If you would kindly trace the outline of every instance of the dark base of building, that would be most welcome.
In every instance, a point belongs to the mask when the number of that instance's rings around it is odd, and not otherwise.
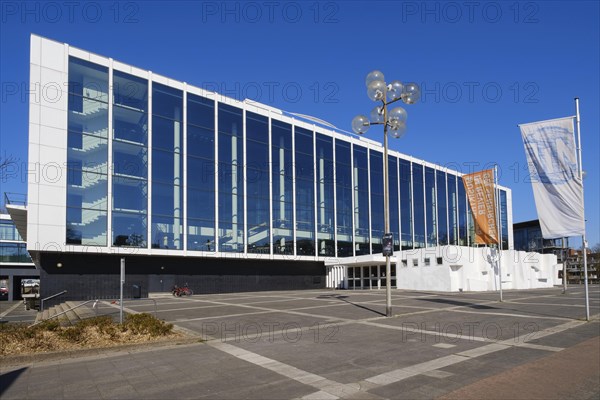
[[[67,289],[67,293],[46,304],[50,305],[69,300],[118,299],[120,295],[120,260],[125,257],[125,273],[124,298],[145,298],[151,292],[171,292],[174,285],[182,286],[186,284],[196,294],[283,290],[325,289],[325,278],[326,270],[323,262],[305,261],[229,259],[164,256],[128,256],[87,254],[42,253],[39,258],[41,266],[41,297],[44,298]]]

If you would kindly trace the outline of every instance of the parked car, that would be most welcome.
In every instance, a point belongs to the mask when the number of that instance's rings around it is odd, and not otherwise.
[[[1,297],[8,296],[9,290],[6,286],[0,286],[0,295]]]

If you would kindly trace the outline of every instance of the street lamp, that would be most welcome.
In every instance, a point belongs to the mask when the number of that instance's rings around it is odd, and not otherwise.
[[[367,95],[370,99],[381,104],[375,107],[370,114],[370,119],[363,115],[356,116],[352,122],[353,131],[358,134],[365,134],[371,125],[384,125],[384,227],[385,233],[383,243],[389,242],[391,237],[391,250],[384,245],[383,254],[386,258],[386,317],[392,317],[391,291],[391,272],[390,257],[393,253],[393,238],[390,232],[389,187],[388,152],[388,129],[396,139],[405,135],[407,114],[404,108],[398,106],[388,111],[388,106],[400,100],[407,104],[413,104],[420,99],[420,87],[415,83],[408,83],[404,84],[397,80],[387,84],[384,79],[383,73],[375,69],[366,76]]]

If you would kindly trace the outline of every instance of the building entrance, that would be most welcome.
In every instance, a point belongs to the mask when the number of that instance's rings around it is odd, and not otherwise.
[[[381,289],[386,287],[386,265],[370,265],[372,266],[349,267],[347,268],[348,274],[348,289]],[[391,263],[391,286],[396,289],[396,265]]]

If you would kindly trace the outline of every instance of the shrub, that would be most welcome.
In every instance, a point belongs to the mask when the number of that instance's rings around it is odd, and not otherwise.
[[[139,314],[128,314],[123,325],[124,328],[134,334],[147,334],[154,337],[159,336],[164,336],[172,333],[173,325],[160,320],[147,313],[143,313]]]

